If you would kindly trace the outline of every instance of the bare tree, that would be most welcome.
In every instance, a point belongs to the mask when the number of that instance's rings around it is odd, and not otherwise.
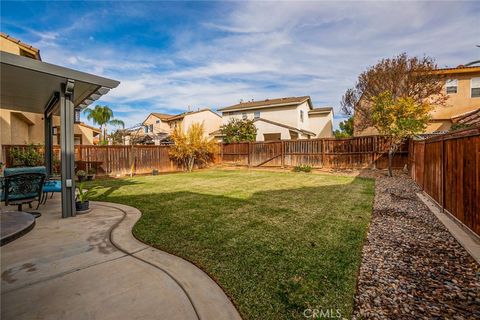
[[[359,75],[357,82],[354,87],[347,90],[343,96],[341,101],[342,111],[349,115],[355,114],[355,125],[356,129],[361,130],[372,126],[371,112],[371,108],[375,98],[386,92],[390,92],[394,100],[401,98],[411,98],[415,103],[420,104],[427,102],[433,105],[444,105],[447,98],[442,91],[443,84],[439,75],[433,71],[438,68],[434,59],[430,57],[409,57],[405,52],[395,57],[381,60],[375,65],[371,67]]]

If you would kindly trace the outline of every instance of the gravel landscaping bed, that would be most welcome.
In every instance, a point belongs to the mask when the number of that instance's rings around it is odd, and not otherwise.
[[[453,237],[443,225],[418,198],[415,193],[421,191],[405,173],[396,172],[394,178],[389,178],[379,172],[376,178],[374,209],[368,238],[363,249],[363,255],[358,282],[353,319],[480,319],[480,266]]]

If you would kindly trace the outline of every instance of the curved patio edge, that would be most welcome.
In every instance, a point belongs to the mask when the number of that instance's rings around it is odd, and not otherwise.
[[[241,319],[239,312],[220,286],[207,274],[202,270],[187,260],[152,247],[142,242],[135,238],[132,232],[132,228],[142,215],[141,211],[133,207],[116,203],[95,201],[95,205],[110,207],[120,210],[124,213],[124,217],[111,228],[110,233],[110,240],[114,246],[133,257],[160,269],[166,273],[181,286],[190,300],[200,320],[201,319]]]

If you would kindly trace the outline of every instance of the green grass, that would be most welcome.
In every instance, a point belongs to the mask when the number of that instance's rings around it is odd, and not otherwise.
[[[330,309],[339,309],[343,317],[351,318],[357,273],[361,258],[361,249],[370,219],[374,192],[373,180],[351,177],[285,172],[209,170],[205,171],[119,179],[98,180],[94,182],[96,193],[94,200],[110,201],[134,206],[142,211],[143,215],[134,228],[134,234],[143,241],[158,248],[188,259],[204,270],[221,285],[234,302],[245,319],[304,319],[302,313],[305,308]]]

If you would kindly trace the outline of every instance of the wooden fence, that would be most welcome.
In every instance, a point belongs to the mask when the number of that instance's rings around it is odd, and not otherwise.
[[[161,172],[165,172],[180,171],[181,169],[169,156],[169,146],[129,146],[105,146],[83,145],[75,145],[75,161],[77,170],[87,170],[93,168],[98,175],[125,175],[131,173],[131,163],[134,158],[134,174],[144,174],[151,173],[155,169]],[[15,148],[27,149],[26,145],[2,145],[2,160],[7,167],[11,166],[12,160],[10,157],[10,149]],[[54,154],[54,158],[60,160],[60,147],[57,145],[53,147]],[[43,155],[44,150],[42,146],[36,146],[37,151]],[[57,171],[59,165],[57,164]]]
[[[361,137],[344,139],[293,140],[273,142],[259,142],[228,144],[220,145],[220,154],[215,156],[215,163],[221,163],[250,166],[266,166],[291,167],[300,164],[307,164],[317,168],[334,168],[339,169],[362,168],[386,168],[388,164],[388,139],[380,136]],[[131,162],[134,157],[134,174],[150,174],[154,169],[164,172],[178,171],[182,169],[169,158],[169,146],[116,146],[75,145],[75,159],[77,169],[87,170],[95,167],[97,175],[122,175],[129,174],[131,170]],[[406,165],[408,158],[408,146],[406,143],[396,154],[393,167],[402,168]],[[16,145],[2,145],[3,161],[7,166],[11,166],[10,148],[26,148],[26,146]],[[54,146],[55,159],[60,159],[60,151],[59,146]],[[38,151],[43,154],[43,147],[37,146]]]
[[[354,168],[374,168],[383,169],[388,167],[388,159],[389,139],[381,136],[367,136],[342,139],[289,140],[270,142],[260,142],[225,144],[222,147],[222,162],[248,166],[292,167],[297,165],[304,164],[317,168],[349,169]],[[404,144],[396,154],[393,163],[394,168],[403,168],[408,162],[408,144]]]
[[[478,235],[480,235],[480,126],[432,138],[422,141],[411,141],[409,147],[409,166],[411,178],[443,209],[447,211]]]

